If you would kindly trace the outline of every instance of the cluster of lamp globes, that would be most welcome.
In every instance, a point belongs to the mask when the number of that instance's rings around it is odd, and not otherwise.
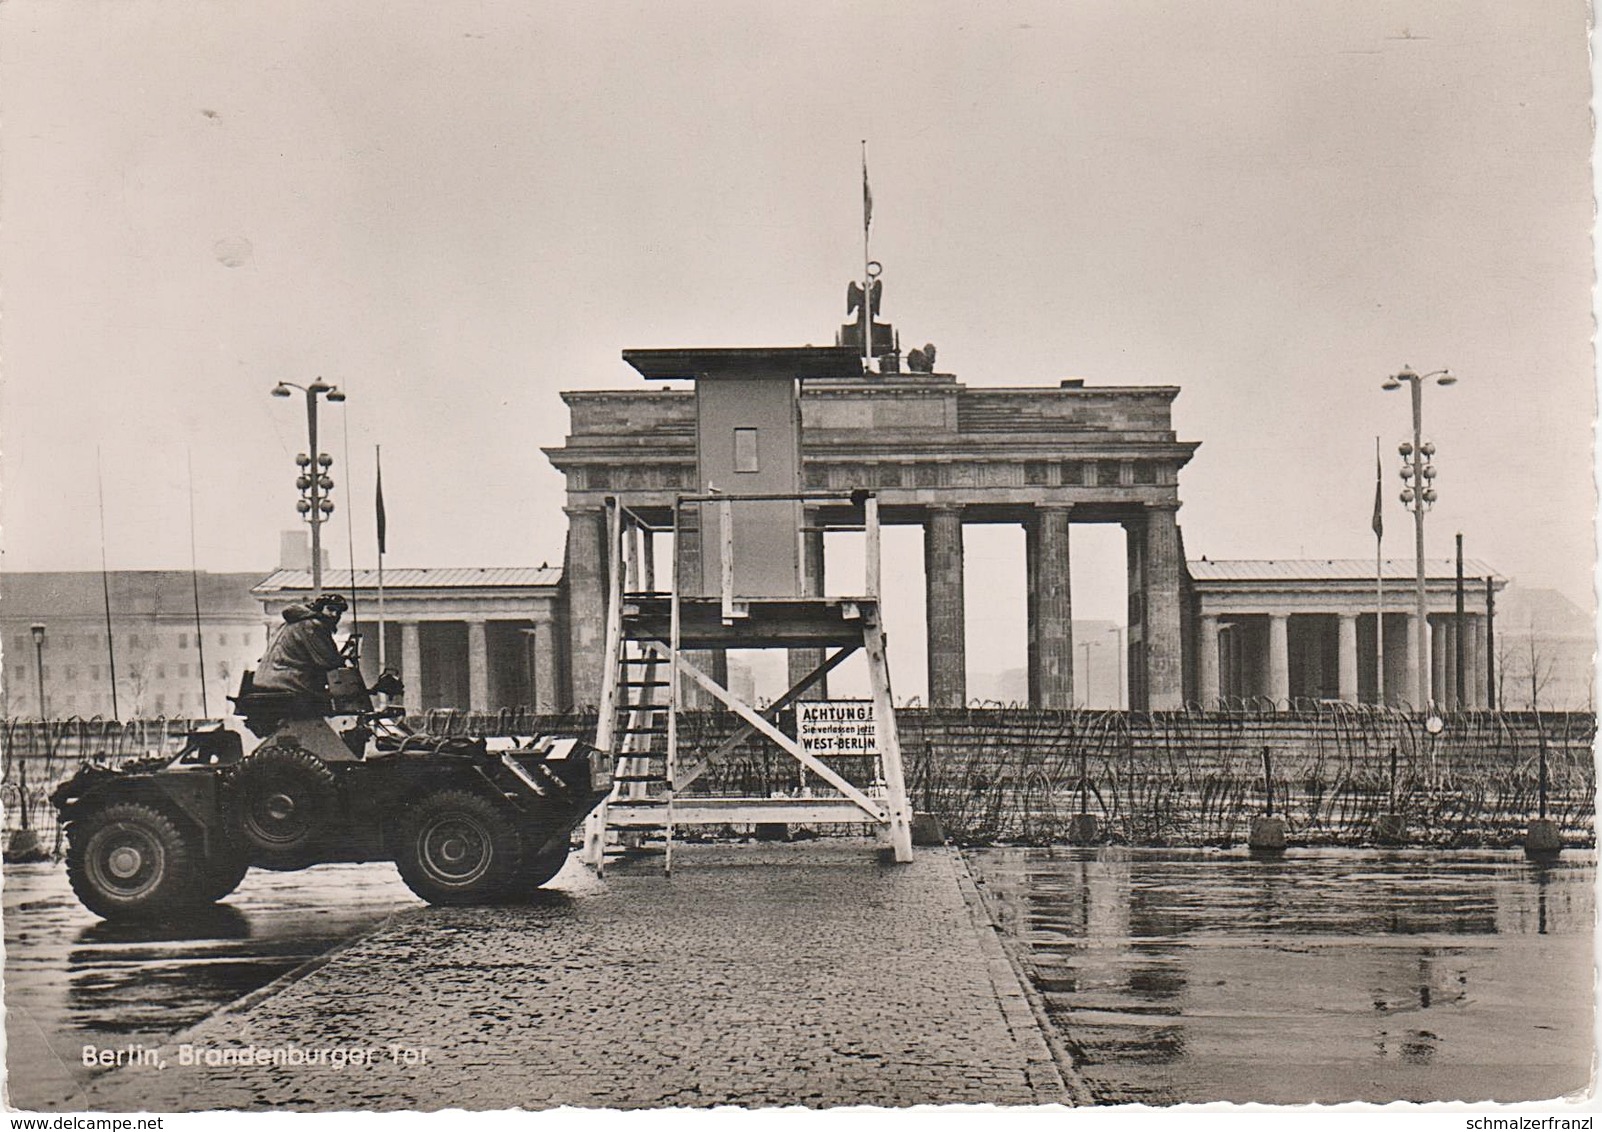
[[[295,481],[303,496],[296,502],[296,510],[310,522],[313,509],[312,497],[314,482],[319,496],[316,501],[316,509],[321,516],[326,517],[335,510],[335,504],[325,495],[335,487],[334,480],[327,473],[333,462],[328,454],[320,453],[317,458],[317,470],[313,473],[311,459],[305,452],[296,455],[296,465],[302,470]]]
[[[296,464],[300,471],[295,482],[302,495],[295,506],[302,518],[313,524],[313,536],[315,541],[317,523],[331,515],[336,505],[325,495],[336,485],[328,473],[333,461],[327,453],[316,454],[314,469],[312,457],[303,452],[296,455]],[[324,382],[320,377],[305,387],[294,382],[280,381],[269,391],[273,397],[292,397],[292,390],[298,390],[305,394],[307,405],[309,442],[312,449],[318,448],[316,422],[318,397],[326,397],[327,402],[340,403],[346,400],[345,394],[337,386]]]
[[[1430,460],[1437,451],[1432,441],[1420,441],[1416,450],[1413,442],[1404,440],[1398,447],[1398,452],[1403,461],[1399,474],[1405,485],[1399,496],[1401,502],[1413,511],[1426,510],[1438,499],[1433,483],[1437,473]],[[1437,384],[1444,386],[1454,385],[1458,379],[1445,369],[1421,375],[1404,366],[1401,371],[1385,380],[1382,387],[1388,391],[1400,388],[1404,382],[1419,387],[1430,378],[1435,378]],[[1419,404],[1416,387],[1414,403],[1414,427],[1416,436],[1419,426]]]
[[[1435,445],[1427,440],[1419,445],[1418,482],[1413,484],[1415,469],[1413,460],[1414,446],[1410,441],[1403,441],[1397,449],[1404,462],[1398,473],[1406,484],[1400,494],[1400,500],[1405,505],[1414,506],[1416,498],[1427,510],[1436,500],[1438,496],[1432,484],[1438,472],[1429,461],[1435,452]]]

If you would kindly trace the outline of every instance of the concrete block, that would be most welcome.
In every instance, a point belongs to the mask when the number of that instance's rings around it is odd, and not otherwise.
[[[1257,817],[1252,820],[1248,843],[1249,848],[1254,851],[1275,852],[1283,851],[1286,845],[1284,820],[1272,817]]]
[[[1096,842],[1099,832],[1099,827],[1096,815],[1088,813],[1074,814],[1070,821],[1068,836],[1069,843],[1073,845],[1088,845]]]
[[[943,828],[935,815],[923,812],[913,812],[910,829],[913,846],[926,847],[944,845],[945,839]]]
[[[1408,839],[1405,815],[1396,813],[1381,813],[1377,818],[1373,832],[1376,843],[1382,846],[1393,847],[1405,845]]]
[[[1525,842],[1525,853],[1532,855],[1551,855],[1560,852],[1563,846],[1560,830],[1556,822],[1548,819],[1539,819],[1531,821]]]
[[[34,863],[46,861],[50,859],[37,834],[33,830],[19,829],[12,833],[6,845],[3,856],[6,863]]]

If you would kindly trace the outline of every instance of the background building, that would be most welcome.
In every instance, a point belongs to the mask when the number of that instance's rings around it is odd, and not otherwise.
[[[1510,587],[1498,600],[1495,652],[1498,691],[1505,708],[1524,710],[1594,710],[1596,627],[1594,615],[1577,605],[1555,589]]]
[[[0,598],[0,654],[4,677],[0,685],[6,717],[38,717],[41,659],[46,712],[51,718],[113,716],[111,669],[116,673],[117,713],[121,718],[220,715],[228,710],[226,696],[236,691],[242,670],[254,665],[267,641],[260,606],[250,593],[260,574],[217,574],[182,571],[114,571],[105,575],[110,598],[111,643],[108,648],[105,592],[100,572],[6,573]],[[44,625],[43,646],[36,650],[33,625]]]
[[[1375,562],[1364,560],[1200,560],[1187,563],[1190,637],[1189,694],[1205,707],[1236,699],[1314,699],[1410,705],[1417,699],[1415,673],[1416,565],[1411,559],[1384,562],[1384,675],[1382,696],[1377,681]],[[1424,663],[1430,671],[1431,703],[1449,707],[1479,708],[1487,705],[1492,635],[1487,620],[1487,582],[1498,591],[1507,583],[1482,561],[1466,560],[1463,632],[1464,699],[1457,703],[1456,563],[1446,559],[1426,561],[1426,605],[1430,631]]]
[[[384,573],[384,665],[399,671],[406,686],[405,704],[413,710],[453,707],[484,711],[518,707],[547,712],[559,708],[565,663],[557,629],[563,620],[559,569],[541,566],[500,568],[396,569]],[[379,673],[377,571],[356,571],[353,609],[340,624],[343,631],[358,626],[363,634],[362,665],[370,682]],[[313,597],[309,570],[279,569],[251,589],[272,625],[279,623],[283,606]],[[325,571],[323,589],[352,597],[351,571]]]

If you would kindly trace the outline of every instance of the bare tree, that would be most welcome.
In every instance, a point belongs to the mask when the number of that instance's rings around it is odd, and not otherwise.
[[[1533,617],[1528,627],[1527,640],[1527,675],[1530,691],[1530,710],[1539,712],[1539,699],[1542,692],[1550,681],[1555,669],[1555,661],[1544,653],[1538,646]]]
[[[1556,660],[1543,645],[1532,616],[1523,634],[1499,634],[1496,646],[1496,661],[1497,701],[1504,709],[1509,706],[1508,691],[1510,685],[1524,690],[1527,698],[1523,708],[1538,712],[1540,699],[1553,679],[1557,666]]]

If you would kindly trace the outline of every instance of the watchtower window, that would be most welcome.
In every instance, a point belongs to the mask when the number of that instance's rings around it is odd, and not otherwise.
[[[758,430],[754,428],[734,428],[734,469],[736,473],[759,473],[758,446]]]

